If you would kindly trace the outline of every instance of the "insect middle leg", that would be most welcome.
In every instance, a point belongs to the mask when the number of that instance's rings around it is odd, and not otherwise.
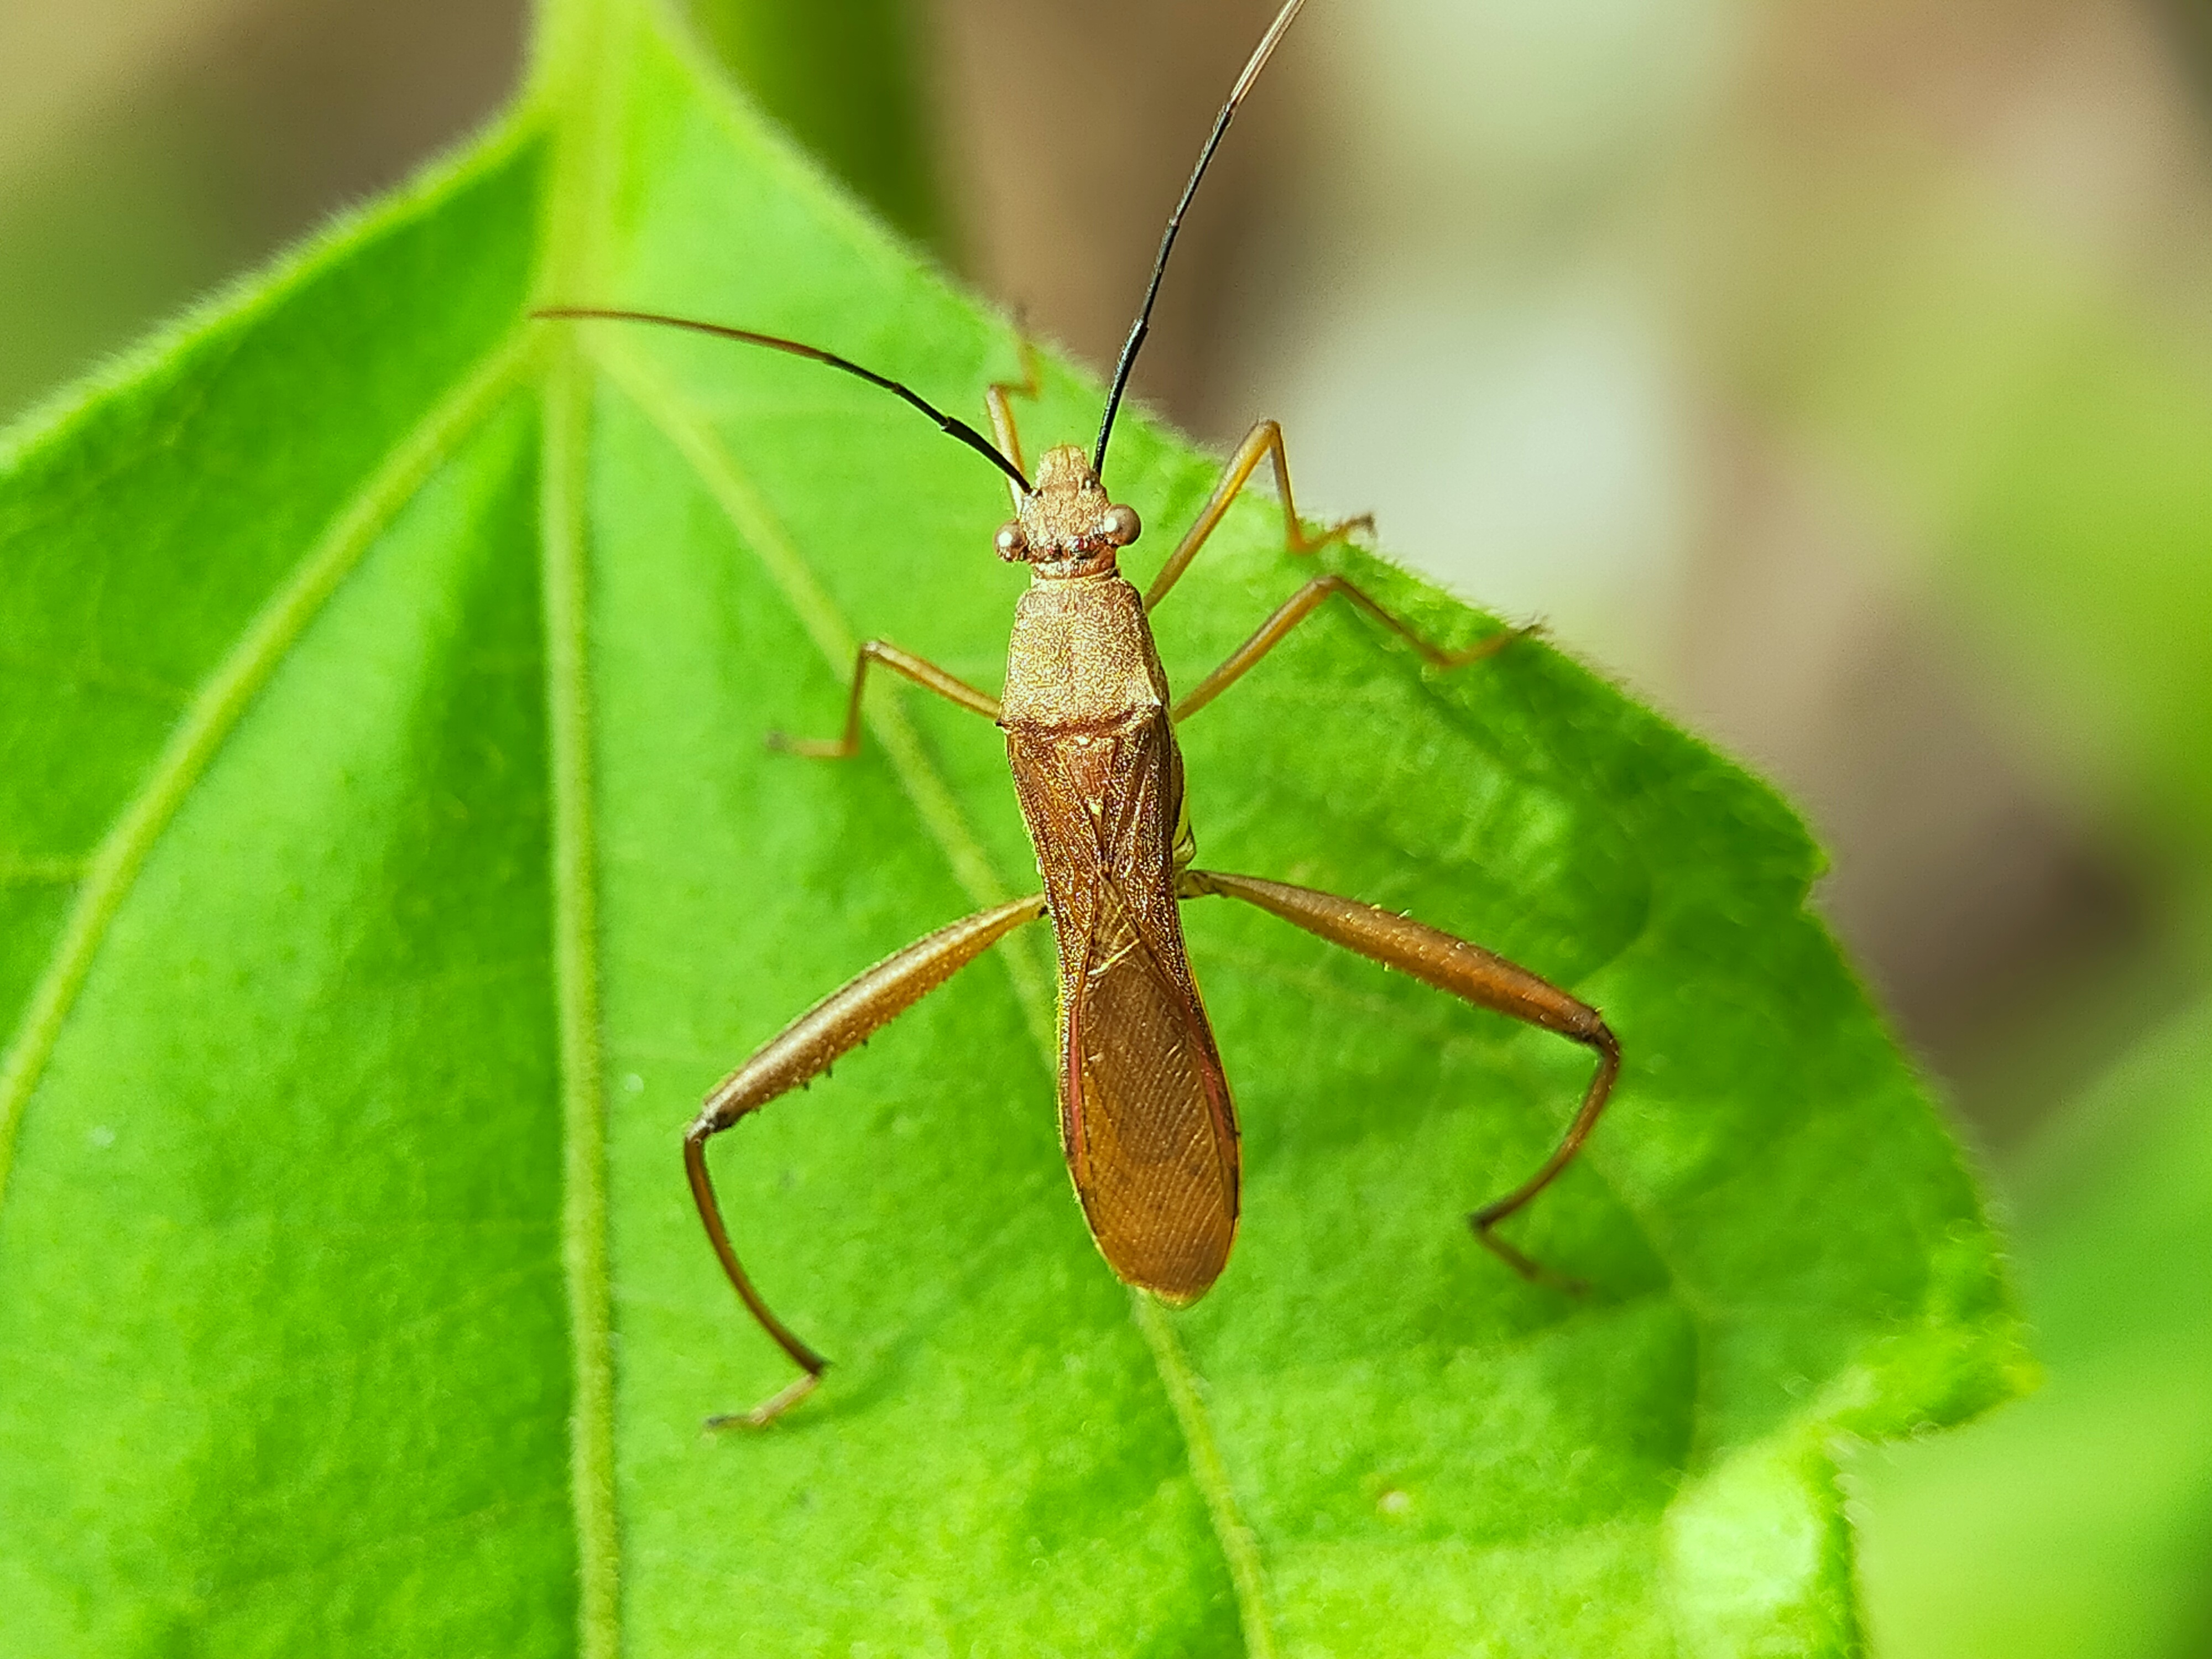
[[[1043,915],[1048,901],[1041,893],[1001,904],[933,933],[858,976],[787,1026],[712,1091],[684,1139],[686,1176],[711,1245],[730,1281],[752,1316],[804,1374],[750,1411],[708,1419],[709,1427],[762,1426],[813,1391],[829,1362],[792,1333],[763,1301],[739,1262],[725,1226],[704,1157],[708,1140],[768,1103],[828,1072],[832,1064],[1017,927]]]
[[[1257,423],[1243,441],[1209,500],[1153,580],[1143,600],[1148,611],[1157,607],[1197,554],[1264,459],[1271,462],[1283,511],[1289,551],[1305,556],[1358,528],[1373,529],[1372,514],[1362,514],[1340,521],[1316,536],[1308,537],[1296,510],[1281,430],[1279,422],[1268,418]]]
[[[1534,1174],[1506,1195],[1475,1211],[1468,1218],[1479,1240],[1526,1278],[1571,1289],[1579,1285],[1538,1263],[1496,1234],[1497,1225],[1534,1200],[1573,1160],[1604,1109],[1620,1066],[1620,1047],[1597,1011],[1522,967],[1452,935],[1376,906],[1271,880],[1191,869],[1180,878],[1179,897],[1217,895],[1241,899],[1336,944],[1474,1004],[1559,1035],[1594,1050],[1599,1061],[1579,1108],[1555,1150]]]
[[[878,663],[951,702],[995,721],[1000,712],[1000,701],[921,658],[878,639],[864,642],[858,650],[842,735],[837,739],[798,739],[775,730],[767,735],[769,748],[808,757],[840,759],[854,757],[859,751],[861,727],[862,697],[868,668]]]
[[[1193,687],[1173,706],[1173,719],[1179,722],[1192,716],[1245,674],[1332,595],[1340,595],[1371,615],[1409,642],[1431,665],[1448,669],[1463,666],[1492,654],[1534,629],[1528,628],[1506,629],[1459,651],[1447,651],[1423,637],[1348,579],[1332,574],[1311,579],[1287,600],[1231,657]]]

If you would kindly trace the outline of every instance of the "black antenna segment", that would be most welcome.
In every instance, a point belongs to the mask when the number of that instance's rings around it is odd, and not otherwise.
[[[1091,464],[1092,473],[1103,476],[1103,465],[1115,417],[1136,358],[1149,330],[1149,320],[1181,223],[1237,110],[1304,3],[1304,0],[1287,0],[1260,42],[1222,107],[1182,196],[1166,225],[1142,304],[1121,353],[1105,404]]]
[[[556,307],[532,311],[533,318],[623,320],[673,327],[778,350],[830,366],[890,392],[933,420],[939,429],[991,460],[1027,495],[1033,493],[1029,482],[1017,465],[972,427],[936,408],[906,386],[827,350],[787,338],[678,316],[651,313],[592,307]]]

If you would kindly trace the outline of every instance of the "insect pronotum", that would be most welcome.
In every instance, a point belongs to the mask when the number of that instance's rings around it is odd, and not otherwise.
[[[1000,726],[1044,889],[942,927],[863,973],[789,1024],[714,1089],[684,1140],[685,1171],[711,1246],[738,1296],[802,1374],[752,1410],[708,1419],[711,1425],[763,1425],[813,1391],[828,1364],[771,1311],[743,1269],[720,1214],[704,1155],[710,1138],[817,1074],[1018,927],[1049,914],[1059,950],[1060,1132],[1066,1163],[1094,1241],[1120,1279],[1176,1306],[1201,1297],[1224,1271],[1237,1228],[1240,1180],[1238,1129],[1224,1068],[1184,949],[1178,904],[1206,895],[1240,900],[1477,1006],[1552,1031],[1595,1050],[1598,1064],[1578,1109],[1553,1154],[1518,1187],[1468,1217],[1477,1238],[1526,1277],[1552,1277],[1494,1231],[1553,1182],[1574,1157],[1602,1111],[1620,1066],[1620,1047],[1595,1010],[1504,958],[1416,921],[1358,901],[1261,878],[1196,869],[1176,726],[1212,702],[1332,596],[1358,607],[1439,668],[1461,668],[1516,639],[1509,629],[1455,653],[1437,648],[1342,576],[1319,574],[1297,589],[1232,655],[1178,700],[1171,697],[1148,622],[1263,460],[1272,465],[1291,551],[1305,555],[1368,522],[1356,518],[1310,536],[1297,515],[1279,427],[1262,420],[1247,435],[1206,504],[1142,595],[1117,569],[1118,555],[1139,537],[1139,515],[1108,495],[1101,480],[1114,424],[1182,218],[1235,112],[1304,2],[1288,0],[1260,42],[1222,108],[1166,228],[1140,307],[1120,356],[1091,455],[1073,446],[1046,450],[1033,483],[1024,473],[1010,392],[1036,392],[1036,379],[991,386],[986,400],[996,443],[894,380],[821,349],[770,335],[656,313],[588,307],[551,307],[540,316],[657,323],[794,354],[855,375],[898,396],[1005,474],[1016,514],[994,538],[1000,559],[1030,565],[1032,580],[1018,604],[1002,695],[996,698],[898,647],[874,639],[860,647],[839,738],[769,743],[793,756],[848,759],[860,745],[862,694],[871,666],[886,668]]]

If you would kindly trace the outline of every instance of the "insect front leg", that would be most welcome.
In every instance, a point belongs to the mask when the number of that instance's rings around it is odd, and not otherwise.
[[[939,930],[861,974],[785,1028],[710,1092],[684,1139],[685,1172],[710,1243],[736,1291],[760,1325],[805,1374],[750,1411],[708,1418],[708,1427],[762,1426],[813,1391],[829,1362],[793,1334],[764,1303],[739,1262],[726,1228],[706,1164],[706,1142],[754,1110],[827,1071],[835,1061],[945,981],[1013,929],[1045,914],[1047,901],[1042,893],[1005,903]]]
[[[1463,666],[1492,654],[1535,629],[1532,628],[1508,629],[1491,635],[1461,651],[1447,651],[1422,637],[1349,580],[1333,574],[1311,579],[1282,605],[1231,656],[1186,693],[1174,706],[1173,717],[1178,723],[1195,714],[1252,668],[1332,595],[1340,595],[1380,621],[1413,645],[1430,665],[1446,670]]]
[[[1317,536],[1308,537],[1296,511],[1280,426],[1269,418],[1258,422],[1242,442],[1206,506],[1153,580],[1143,600],[1148,611],[1157,607],[1194,557],[1263,459],[1271,460],[1283,512],[1289,551],[1305,556],[1360,527],[1372,531],[1372,514],[1361,514],[1336,523]]]
[[[1018,314],[1016,323],[1018,358],[1023,377],[1016,381],[993,382],[986,390],[986,404],[997,447],[1018,471],[1025,471],[1017,423],[1009,399],[1016,394],[1032,400],[1040,396],[1042,386],[1039,361],[1022,318]],[[1024,501],[1019,489],[1010,477],[1007,482],[1014,509],[1018,513]]]
[[[1177,890],[1182,898],[1211,894],[1241,899],[1336,944],[1475,1005],[1563,1036],[1595,1051],[1598,1064],[1580,1106],[1558,1146],[1535,1172],[1510,1194],[1474,1212],[1468,1218],[1478,1238],[1524,1277],[1577,1290],[1577,1283],[1544,1267],[1496,1234],[1497,1225],[1534,1200],[1574,1158],[1601,1116],[1620,1066],[1620,1047],[1596,1010],[1515,963],[1452,935],[1376,906],[1297,886],[1259,878],[1193,869],[1184,872]]]
[[[769,748],[807,757],[843,759],[857,756],[860,742],[862,697],[869,665],[878,663],[949,701],[996,721],[1000,713],[1000,701],[921,658],[881,640],[869,640],[858,650],[842,735],[833,740],[793,738],[774,730],[766,737]]]

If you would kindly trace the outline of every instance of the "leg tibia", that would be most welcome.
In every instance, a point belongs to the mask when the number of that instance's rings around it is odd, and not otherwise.
[[[1480,1241],[1526,1277],[1564,1282],[1494,1234],[1495,1225],[1527,1205],[1553,1181],[1576,1156],[1603,1110],[1620,1066],[1620,1048],[1597,1011],[1518,965],[1452,935],[1383,908],[1316,890],[1249,877],[1190,869],[1182,876],[1178,892],[1184,896],[1215,894],[1241,899],[1334,943],[1474,1004],[1565,1036],[1595,1051],[1598,1066],[1576,1115],[1558,1146],[1537,1171],[1511,1193],[1473,1213],[1468,1218]]]
[[[761,1426],[809,1394],[828,1362],[792,1333],[765,1304],[741,1265],[724,1223],[705,1158],[707,1141],[747,1114],[828,1070],[830,1065],[1018,927],[1042,915],[1047,902],[1041,894],[1003,904],[939,930],[864,973],[785,1028],[713,1091],[684,1139],[685,1174],[711,1246],[732,1285],[755,1319],[806,1375],[750,1412],[710,1419],[709,1426]]]

